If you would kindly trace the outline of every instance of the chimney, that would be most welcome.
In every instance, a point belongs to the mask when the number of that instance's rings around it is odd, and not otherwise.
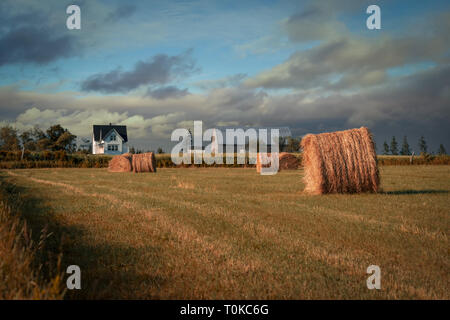
[[[109,123],[110,126],[112,126],[112,123]]]

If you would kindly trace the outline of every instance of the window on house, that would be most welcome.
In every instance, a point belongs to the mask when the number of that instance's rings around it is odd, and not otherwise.
[[[117,135],[113,134],[112,133],[110,141],[111,140],[112,141],[116,141],[116,136]]]

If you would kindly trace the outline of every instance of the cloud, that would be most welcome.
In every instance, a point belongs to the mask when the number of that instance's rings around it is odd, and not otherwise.
[[[182,97],[189,94],[188,89],[180,89],[174,86],[165,86],[167,87],[163,87],[155,89],[151,89],[151,88],[147,90],[147,95],[157,99],[178,98]]]
[[[68,35],[57,36],[50,30],[44,28],[34,27],[23,27],[21,28],[12,30],[0,38],[0,47],[5,49],[0,51],[0,66],[13,63],[32,63],[43,64],[51,62],[60,58],[73,56],[75,51],[74,49],[75,41]]]
[[[299,135],[358,127],[364,125],[372,129],[378,142],[393,135],[401,136],[406,134],[413,141],[416,135],[424,134],[433,148],[439,143],[449,144],[450,130],[448,126],[450,119],[450,66],[437,66],[424,71],[404,77],[386,87],[367,88],[354,93],[345,94],[333,93],[323,96],[314,91],[279,95],[270,95],[263,91],[239,87],[214,89],[205,94],[190,94],[174,99],[157,99],[153,97],[132,95],[122,96],[81,96],[77,93],[39,94],[20,90],[18,87],[0,88],[0,107],[2,119],[7,119],[19,129],[40,124],[43,128],[54,123],[60,123],[79,136],[89,136],[93,123],[109,123],[126,124],[129,128],[132,144],[146,146],[170,145],[170,134],[173,129],[182,127],[192,120],[203,120],[205,129],[226,123],[238,126],[289,126],[294,135]]]
[[[123,4],[118,6],[115,10],[110,13],[106,19],[108,22],[115,21],[128,18],[130,17],[136,12],[137,8],[135,5],[129,4]]]
[[[225,77],[219,79],[207,80],[202,80],[195,83],[194,82],[194,86],[196,86],[204,90],[208,90],[212,89],[230,87],[234,87],[240,85],[243,79],[247,77],[247,74],[241,73],[237,73],[239,74],[236,74]]]
[[[68,128],[74,134],[81,137],[88,137],[92,133],[92,124],[97,124],[112,123],[120,125],[126,125],[130,135],[135,139],[144,138],[150,135],[154,138],[167,137],[176,123],[183,119],[184,113],[178,112],[162,115],[158,115],[153,117],[138,115],[130,115],[129,112],[112,112],[106,109],[92,110],[78,110],[61,109],[57,110],[45,109],[40,109],[33,107],[18,115],[13,125],[20,130],[24,130],[32,128],[37,124],[43,129],[55,124],[60,124],[64,127]],[[5,124],[0,121],[0,125]]]
[[[353,12],[364,12],[369,2],[353,0],[341,1],[328,1],[310,2],[299,11],[282,22],[285,32],[292,44],[302,45],[302,50],[298,50],[283,62],[259,73],[252,77],[245,80],[244,85],[250,88],[307,90],[313,89],[330,91],[339,90],[352,90],[369,87],[384,85],[394,80],[389,69],[414,65],[419,63],[438,64],[445,64],[449,62],[448,50],[449,34],[446,30],[450,20],[450,12],[427,12],[421,19],[413,21],[414,25],[404,23],[394,30],[384,30],[378,33],[372,33],[370,37],[366,32],[364,21],[362,21],[362,31],[354,28],[352,33],[343,22],[342,17]]]
[[[336,12],[318,4],[313,4],[306,7],[304,10],[297,13],[285,20],[284,27],[290,40],[296,42],[305,42],[309,41],[331,39],[337,37],[339,37],[348,32],[344,24],[335,19]]]
[[[141,61],[137,62],[132,70],[128,71],[124,71],[117,69],[104,73],[95,74],[86,79],[81,85],[82,91],[95,91],[107,93],[121,92],[122,93],[131,91],[143,85],[164,85],[178,78],[186,77],[196,71],[195,63],[191,55],[192,50],[189,50],[177,56],[169,56],[165,54],[156,55],[145,61]]]
[[[447,50],[447,45],[437,37],[426,39],[411,36],[399,38],[387,37],[369,39],[344,37],[327,41],[308,50],[298,51],[284,62],[251,78],[247,79],[244,84],[249,87],[311,89],[309,88],[341,89],[371,86],[384,83],[387,79],[386,73],[389,68],[426,61],[440,61]]]
[[[55,13],[41,8],[39,5],[31,4],[25,4],[18,1],[11,1],[5,0],[0,3],[0,49],[0,65],[28,63],[35,64],[47,64],[59,59],[73,56],[79,53],[77,37],[65,28],[65,10],[56,18]]]
[[[97,54],[120,48],[130,48],[130,46],[144,46],[162,39],[166,36],[162,20],[152,19],[141,20],[131,19],[138,10],[138,6],[133,4],[117,4],[96,0],[79,0],[74,3],[81,7],[81,30],[67,30],[66,25],[67,14],[66,9],[73,1],[49,0],[39,2],[23,0],[1,0],[0,5],[0,55],[0,65],[10,63],[30,63],[45,64],[53,62],[60,58],[66,58],[79,55],[85,56],[91,53]],[[10,50],[2,50],[6,47]]]

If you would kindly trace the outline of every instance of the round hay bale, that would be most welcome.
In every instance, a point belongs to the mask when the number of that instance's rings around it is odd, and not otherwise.
[[[258,152],[257,155],[256,169],[257,173],[261,173],[261,169],[262,167],[267,168],[265,167],[270,167],[271,155],[270,153],[267,153],[265,159],[261,159],[264,158],[261,153]]]
[[[304,172],[305,192],[313,194],[375,192],[379,191],[379,185],[380,181],[376,155],[371,133],[367,128],[363,127],[362,128],[328,133],[306,135],[301,142]]]
[[[153,152],[149,152],[149,153],[138,154],[134,154],[132,157],[132,164],[133,172],[137,173],[140,172],[156,172],[156,158]]]
[[[279,154],[279,170],[294,170],[298,169],[299,165],[299,161],[297,157],[294,155],[289,153],[283,152]]]
[[[127,153],[126,154],[114,156],[110,161],[108,166],[108,170],[111,172],[128,172],[132,171],[131,156],[131,154]]]
[[[283,153],[279,153],[279,170],[294,170],[298,169],[299,163],[299,162],[298,158],[291,154],[290,153],[282,152]],[[260,173],[262,167],[270,167],[271,165],[271,153],[267,153],[267,157],[266,161],[261,161],[261,153],[257,153],[257,158],[256,167],[257,173]],[[261,163],[266,162],[263,164]]]

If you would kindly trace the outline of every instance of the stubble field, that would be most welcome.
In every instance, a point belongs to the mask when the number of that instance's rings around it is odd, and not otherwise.
[[[380,168],[383,193],[373,194],[310,196],[303,194],[302,170],[283,171],[273,176],[259,176],[254,169],[222,168],[159,169],[156,174],[111,173],[104,169],[40,169],[0,171],[0,178],[20,200],[19,210],[36,236],[45,225],[49,234],[45,249],[51,262],[62,251],[61,269],[72,264],[80,266],[82,273],[82,289],[68,292],[65,298],[209,299],[449,299],[449,288],[450,166],[386,166]],[[366,284],[368,265],[378,265],[381,269],[381,290],[368,290]]]

